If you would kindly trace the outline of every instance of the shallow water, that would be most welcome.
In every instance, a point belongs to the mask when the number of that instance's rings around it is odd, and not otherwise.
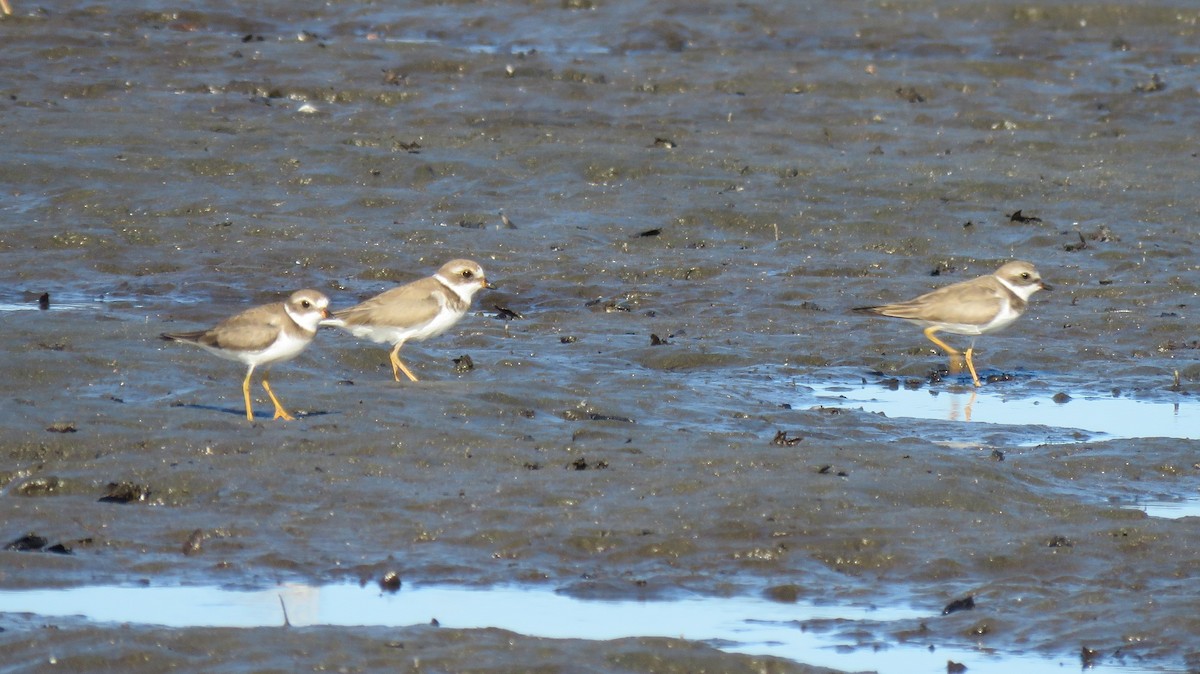
[[[1045,442],[1047,431],[1074,433],[1076,441],[1129,438],[1169,438],[1200,439],[1200,402],[1189,396],[1162,395],[1150,400],[1113,395],[1055,399],[1054,395],[994,387],[977,390],[969,384],[938,389],[916,385],[911,388],[876,384],[827,383],[813,390],[819,404],[857,409],[897,417],[929,419],[1029,427],[1030,445]]]
[[[520,634],[552,639],[613,640],[634,637],[667,637],[709,643],[726,652],[773,656],[823,666],[882,674],[940,670],[951,660],[975,672],[1011,672],[1016,666],[1027,672],[1056,672],[1078,664],[1029,654],[991,652],[986,649],[932,647],[915,634],[894,644],[858,640],[863,626],[895,633],[911,631],[911,626],[935,616],[912,609],[893,607],[817,606],[746,597],[715,598],[691,597],[662,600],[583,600],[550,591],[520,587],[484,588],[420,587],[391,592],[354,585],[308,586],[289,584],[268,590],[234,591],[211,587],[86,587],[67,590],[0,591],[0,601],[9,612],[64,617],[84,617],[91,621],[184,628],[211,627],[261,627],[362,626],[371,625],[401,627],[433,623],[448,629],[500,628]],[[1088,671],[1133,674],[1165,670],[1111,663],[1085,667]]]
[[[912,608],[928,615],[969,594],[979,609],[928,621],[920,639],[941,651],[976,647],[1073,665],[1086,647],[1104,664],[1174,669],[1200,666],[1193,582],[1199,568],[1196,309],[1200,283],[1194,190],[1199,13],[1189,3],[1121,4],[909,1],[896,3],[523,2],[374,4],[63,2],[45,6],[15,1],[17,14],[0,22],[0,357],[0,545],[33,533],[70,554],[0,549],[0,589],[21,590],[148,582],[154,586],[321,587],[400,573],[407,584],[552,589],[586,599],[734,598],[782,592],[805,604]],[[403,351],[420,384],[393,383],[383,348],[331,332],[271,376],[276,392],[301,419],[291,424],[243,418],[239,367],[157,339],[159,332],[207,326],[237,311],[312,286],[344,306],[464,255],[478,259],[498,284],[451,333]],[[397,664],[381,630],[316,630],[304,635],[144,628],[115,641],[107,627],[71,624],[42,634],[36,618],[0,633],[33,672],[48,641],[141,671],[209,671],[180,654],[215,642],[229,672],[307,638],[363,668]],[[982,274],[1012,258],[1032,260],[1052,286],[1008,332],[979,338],[975,364],[1000,379],[974,391],[961,379],[929,377],[947,363],[913,326],[849,312]],[[656,641],[545,643],[475,630],[405,633],[452,670],[511,640],[492,671],[518,671],[530,662],[585,663],[597,671],[804,670],[804,664]],[[904,635],[857,622],[859,641],[900,650]],[[101,502],[112,483],[146,498],[128,503]],[[314,656],[277,664],[282,671],[328,665]],[[453,359],[466,354],[475,369],[458,372]]]

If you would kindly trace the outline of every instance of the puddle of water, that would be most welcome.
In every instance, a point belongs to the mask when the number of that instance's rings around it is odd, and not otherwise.
[[[1144,511],[1148,516],[1169,519],[1175,519],[1187,517],[1200,517],[1200,495],[1176,500],[1138,500],[1133,503],[1121,504],[1124,508]]]
[[[29,303],[22,303],[0,302],[0,312],[33,311],[73,311],[91,309],[97,306],[93,303],[86,304],[78,303],[52,303],[48,306],[44,308],[40,307],[36,301]]]
[[[890,416],[992,424],[1044,426],[1053,429],[1075,429],[1086,432],[1086,436],[1073,439],[1165,437],[1189,439],[1200,438],[1200,405],[1193,401],[1147,401],[1124,398],[1073,398],[1063,403],[1056,403],[1049,397],[1010,396],[984,388],[976,391],[973,387],[954,387],[942,390],[891,388],[874,385],[832,383],[813,387],[818,402],[826,406],[857,408],[869,412],[880,412]]]
[[[52,617],[80,616],[93,621],[185,627],[264,627],[283,625],[285,605],[292,626],[404,626],[426,624],[435,619],[445,628],[499,628],[535,637],[604,640],[628,637],[670,637],[706,642],[728,652],[776,656],[804,663],[848,670],[874,670],[882,674],[945,671],[947,660],[963,663],[975,674],[1010,672],[1019,667],[1024,674],[1061,673],[1064,667],[1079,667],[1077,656],[1053,658],[931,646],[927,643],[875,643],[860,648],[834,633],[803,628],[803,620],[864,621],[873,632],[884,632],[887,622],[938,617],[912,609],[828,606],[777,603],[760,598],[690,598],[671,601],[581,600],[547,590],[516,588],[473,589],[435,586],[403,589],[395,594],[383,593],[373,586],[335,585],[317,587],[291,584],[261,591],[236,591],[210,587],[124,587],[102,586],[55,590],[0,591],[0,611]],[[1100,663],[1090,671],[1135,674],[1165,670]]]
[[[79,292],[57,293],[51,293],[43,305],[38,293],[26,292],[4,293],[0,300],[0,313],[9,312],[40,311],[86,311],[106,308],[114,303],[122,302],[135,303],[136,298],[125,298],[113,295],[88,296]]]

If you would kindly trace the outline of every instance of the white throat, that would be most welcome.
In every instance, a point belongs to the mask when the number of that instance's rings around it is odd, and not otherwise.
[[[292,321],[305,330],[309,332],[315,332],[319,327],[322,317],[320,312],[312,311],[301,313],[294,311],[290,304],[284,304],[285,311]]]
[[[454,283],[447,279],[439,273],[433,275],[441,284],[450,289],[466,304],[470,304],[475,293],[481,286],[476,283]]]
[[[1027,301],[1031,295],[1040,289],[1040,284],[1033,284],[1018,286],[1014,285],[1000,276],[994,277],[1004,286],[1023,300]]]

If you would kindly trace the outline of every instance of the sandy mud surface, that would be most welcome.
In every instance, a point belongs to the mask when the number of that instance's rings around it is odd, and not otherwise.
[[[928,377],[946,363],[914,326],[851,314],[849,308],[903,299],[1026,258],[1052,286],[1008,332],[980,338],[976,362],[990,380],[972,403],[979,409],[1018,399],[1062,408],[1102,397],[1194,412],[1198,387],[1197,73],[1200,11],[1187,2],[1129,5],[1061,2],[737,3],[652,2],[336,3],[14,2],[16,14],[0,21],[0,546],[0,587],[6,590],[109,584],[268,586],[278,583],[374,582],[394,571],[407,583],[544,586],[588,598],[765,595],[783,602],[922,606],[930,618],[843,630],[851,648],[908,641],[1027,654],[1170,671],[1199,667],[1200,517],[1162,518],[1122,506],[1139,500],[1200,498],[1200,442],[1192,425],[1124,437],[1050,423],[966,421],[962,377]],[[327,628],[240,630],[120,627],[5,613],[0,645],[20,658],[8,671],[41,671],[51,649],[83,671],[102,658],[128,671],[295,671],[343,663],[348,671],[427,665],[437,671],[716,671],[807,671],[804,661],[739,655],[680,640],[552,641],[487,630]],[[478,259],[497,285],[451,333],[402,352],[422,382],[392,382],[385,349],[330,330],[271,379],[299,420],[244,419],[238,365],[157,338],[160,332],[203,328],[237,311],[312,286],[343,307],[457,257]],[[937,420],[836,406],[815,393],[839,386],[910,390],[948,405]],[[970,596],[975,608],[940,616],[943,606]]]

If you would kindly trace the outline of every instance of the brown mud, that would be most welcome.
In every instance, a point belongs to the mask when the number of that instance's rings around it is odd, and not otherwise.
[[[1097,662],[1197,668],[1200,518],[1159,519],[1117,504],[1137,498],[1197,496],[1197,437],[1112,438],[1039,426],[909,418],[827,406],[810,396],[811,387],[902,379],[934,394],[963,383],[924,380],[945,362],[912,326],[851,315],[849,307],[899,300],[1027,258],[1052,286],[1008,332],[979,339],[976,365],[997,378],[980,393],[1052,402],[1101,396],[1194,408],[1200,369],[1194,316],[1200,284],[1196,198],[1198,11],[1188,3],[943,2],[857,3],[530,2],[377,4],[209,3],[181,8],[134,2],[37,4],[14,0],[16,15],[0,20],[0,358],[0,545],[36,533],[40,549],[0,551],[0,586],[7,590],[135,582],[263,587],[279,582],[375,581],[394,570],[405,582],[548,585],[579,596],[667,598],[683,591],[719,596],[780,592],[796,601],[941,607],[969,595],[976,607],[924,623],[929,643],[1058,656],[1095,648]],[[319,643],[359,671],[411,662],[407,644],[419,644],[436,670],[520,671],[534,661],[553,671],[806,671],[802,665],[670,641],[554,642],[486,631],[309,628],[302,632],[55,626],[7,615],[0,643],[36,672],[47,643],[120,661],[125,672],[295,670],[332,662],[314,651],[276,663],[277,650]],[[498,284],[451,333],[402,352],[422,382],[392,382],[385,349],[330,330],[271,380],[297,422],[245,421],[238,365],[157,340],[159,332],[196,328],[301,287],[320,288],[339,308],[461,256],[477,259]],[[899,628],[860,635],[863,645],[905,638]]]

